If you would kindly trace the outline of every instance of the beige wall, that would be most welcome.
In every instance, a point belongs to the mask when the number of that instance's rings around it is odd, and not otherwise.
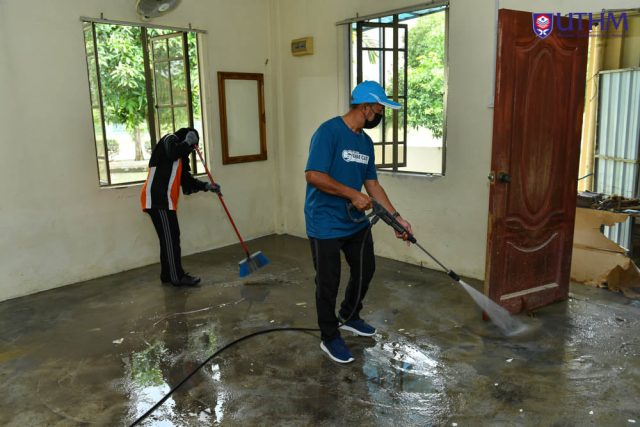
[[[0,300],[27,294],[152,263],[158,262],[159,246],[151,222],[139,209],[140,185],[119,189],[99,189],[91,121],[87,73],[80,16],[99,17],[101,12],[108,19],[137,21],[133,0],[0,0],[0,121],[2,154],[0,158]],[[275,104],[272,88],[272,61],[264,65],[271,52],[270,3],[260,0],[188,0],[172,13],[152,22],[185,27],[189,24],[209,32],[204,41],[206,99],[208,140],[214,176],[222,183],[227,202],[242,232],[249,238],[273,233],[280,227],[277,220],[276,143]],[[269,161],[221,167],[216,72],[220,70],[265,73]],[[182,233],[183,253],[187,254],[234,243],[235,237],[216,198],[209,192],[181,198],[179,215]]]
[[[435,179],[380,174],[379,178],[397,208],[412,224],[417,237],[444,263],[461,274],[483,279],[484,269],[489,187],[486,177],[489,171],[493,112],[489,105],[493,95],[496,2],[488,0],[451,0],[449,24],[449,66],[447,140],[447,176]],[[333,23],[358,15],[362,16],[420,3],[397,0],[326,0],[321,2],[309,0],[283,0],[278,3],[279,48],[285,51],[281,57],[281,71],[282,90],[277,94],[281,109],[281,134],[286,142],[286,154],[283,158],[282,178],[287,233],[305,236],[303,209],[305,186],[303,174],[310,137],[322,121],[344,112],[346,90],[344,72],[344,27],[336,27]],[[600,11],[603,7],[612,8],[638,6],[635,1],[538,1],[502,0],[499,7],[521,10],[569,12]],[[413,263],[434,264],[414,248],[408,248],[396,241],[391,232],[385,225],[379,225],[374,232],[377,254]],[[306,57],[293,57],[286,53],[290,40],[304,36],[314,36],[315,55]]]
[[[80,15],[135,21],[134,0],[0,0],[0,118],[2,154],[0,158],[0,300],[6,299],[157,262],[158,246],[150,221],[138,209],[139,186],[120,189],[98,188]],[[155,23],[208,29],[204,44],[205,88],[208,138],[214,176],[222,183],[227,202],[246,238],[278,232],[304,236],[304,169],[310,136],[321,122],[344,111],[347,99],[344,53],[344,28],[333,25],[339,20],[411,5],[409,0],[190,0]],[[380,179],[399,210],[412,222],[417,236],[437,257],[460,273],[479,278],[483,277],[488,195],[487,174],[490,165],[493,69],[495,1],[485,0],[451,0],[447,176],[435,179],[381,174]],[[221,167],[220,158],[216,71],[264,72],[265,80],[269,161]],[[180,215],[185,255],[236,242],[219,206],[210,194],[198,194],[181,200]],[[539,1],[503,0],[499,6],[513,9],[569,12],[635,6],[637,1]],[[382,224],[375,231],[378,254],[402,260],[433,265],[414,249],[402,246]],[[290,39],[314,35],[315,55],[293,58],[289,52]]]

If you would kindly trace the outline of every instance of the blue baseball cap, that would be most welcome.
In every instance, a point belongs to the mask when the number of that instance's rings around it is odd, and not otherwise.
[[[401,104],[393,101],[388,98],[380,84],[374,81],[363,81],[354,88],[351,95],[351,104],[374,103],[378,103],[384,106],[394,109],[401,109]]]

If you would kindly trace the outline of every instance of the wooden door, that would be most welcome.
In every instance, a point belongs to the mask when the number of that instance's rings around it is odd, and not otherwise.
[[[547,38],[540,38],[532,31],[532,13],[501,9],[499,13],[498,46],[492,156],[485,290],[489,297],[513,313],[537,308],[555,301],[567,299],[569,286],[580,140],[584,98],[588,37],[587,23],[583,22],[580,30],[575,20],[571,37],[554,30]],[[567,29],[570,23],[567,17],[561,26]]]

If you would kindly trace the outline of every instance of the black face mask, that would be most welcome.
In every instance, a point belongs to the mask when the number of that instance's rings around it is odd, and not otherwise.
[[[377,126],[378,126],[382,119],[383,115],[375,112],[375,116],[373,120],[366,120],[364,125],[363,127],[367,129],[371,129],[376,127]]]

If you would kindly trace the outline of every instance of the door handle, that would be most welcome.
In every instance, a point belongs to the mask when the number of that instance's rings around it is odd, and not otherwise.
[[[504,172],[499,172],[498,175],[498,180],[503,183],[510,183],[511,181],[511,177],[508,173]]]

